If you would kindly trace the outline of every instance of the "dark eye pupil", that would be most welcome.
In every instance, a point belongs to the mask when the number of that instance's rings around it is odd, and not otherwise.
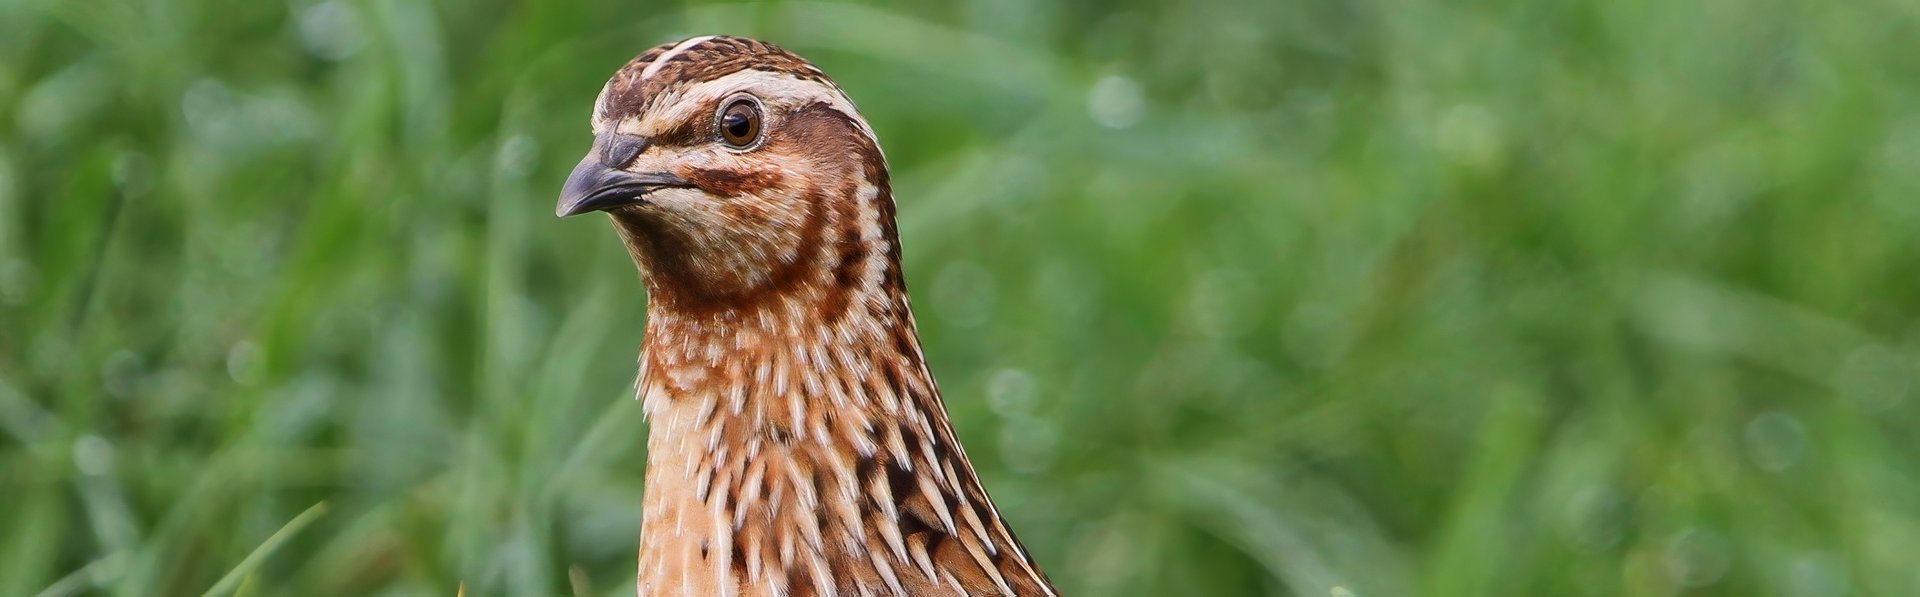
[[[727,114],[723,120],[723,128],[729,138],[736,140],[744,140],[752,131],[751,122],[747,115],[736,112]]]

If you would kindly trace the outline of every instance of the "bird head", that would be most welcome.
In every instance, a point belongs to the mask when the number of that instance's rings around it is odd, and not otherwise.
[[[641,268],[653,300],[684,309],[727,307],[805,291],[824,296],[835,287],[882,284],[894,258],[893,209],[885,163],[872,131],[840,88],[812,64],[774,45],[745,38],[709,36],[654,47],[624,66],[604,85],[592,112],[593,145],[566,180],[556,211],[562,217],[597,211],[608,213]]]

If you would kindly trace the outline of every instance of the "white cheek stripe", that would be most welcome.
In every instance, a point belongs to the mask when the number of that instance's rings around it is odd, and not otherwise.
[[[681,52],[716,37],[711,35],[688,39],[675,46],[650,63],[642,72],[640,76],[640,80],[646,80],[658,72],[664,65]]]

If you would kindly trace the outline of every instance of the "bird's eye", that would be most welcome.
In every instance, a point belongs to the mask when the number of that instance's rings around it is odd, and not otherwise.
[[[758,142],[761,132],[762,117],[758,103],[750,99],[740,98],[730,102],[719,113],[717,125],[720,140],[729,146],[736,149],[745,149]]]

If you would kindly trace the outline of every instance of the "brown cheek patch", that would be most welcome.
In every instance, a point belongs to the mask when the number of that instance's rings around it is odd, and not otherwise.
[[[719,169],[690,168],[680,175],[709,194],[725,197],[735,197],[749,193],[784,187],[786,176],[774,170],[753,170],[743,171]]]
[[[830,246],[824,247],[829,268],[817,307],[825,322],[832,324],[848,312],[846,308],[863,290],[861,275],[871,260],[884,258],[870,245],[860,241],[862,222],[859,217],[858,176],[865,174],[866,182],[875,186],[886,252],[895,252],[898,245],[893,232],[891,191],[884,162],[878,149],[854,120],[826,103],[816,103],[796,111],[775,129],[762,150],[795,156],[801,161],[815,164],[818,171],[835,173],[815,209],[830,215],[825,237]],[[898,265],[889,265],[882,284],[898,287]]]
[[[798,110],[784,120],[781,127],[773,132],[766,145],[783,153],[804,156],[809,159],[822,162],[843,162],[835,169],[844,171],[848,165],[863,158],[859,146],[866,138],[846,115],[824,103],[814,103]]]
[[[877,187],[877,204],[881,238],[886,244],[884,286],[904,292],[906,287],[900,264],[901,257],[889,176],[883,155],[870,137],[862,133],[857,125],[844,114],[824,103],[817,103],[801,110],[789,120],[790,124],[776,140],[790,147],[789,151],[807,154],[814,160],[825,162],[839,161],[834,170],[851,173],[864,172],[868,177],[867,182]],[[843,233],[845,238],[857,238],[859,222],[854,214],[852,202],[854,193],[846,190],[837,200],[843,201],[841,223],[849,226]],[[855,262],[880,256],[849,253],[841,257],[842,267],[853,268]],[[856,280],[852,269],[847,269],[842,279]]]

